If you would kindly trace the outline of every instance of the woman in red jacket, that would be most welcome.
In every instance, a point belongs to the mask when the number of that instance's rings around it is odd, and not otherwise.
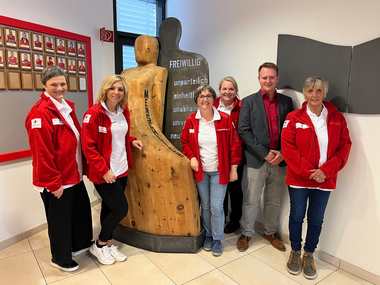
[[[41,93],[41,98],[32,108],[26,117],[25,126],[28,132],[30,148],[32,154],[33,176],[33,185],[41,194],[45,209],[47,219],[51,253],[52,254],[51,265],[64,271],[76,271],[80,266],[71,258],[88,250],[91,245],[92,235],[92,222],[90,201],[82,177],[87,163],[81,150],[80,139],[81,128],[75,113],[74,103],[64,99],[67,89],[67,83],[65,71],[54,65],[45,68],[41,74],[41,79],[45,92]]]
[[[281,141],[283,156],[288,166],[286,180],[288,186],[290,199],[289,233],[292,249],[286,269],[292,274],[299,274],[301,270],[307,279],[314,279],[317,275],[313,257],[314,252],[319,240],[325,211],[331,191],[335,189],[338,172],[344,167],[348,159],[351,145],[347,124],[344,117],[333,104],[323,100],[326,96],[328,89],[328,82],[325,78],[317,77],[310,77],[304,82],[303,90],[305,101],[301,108],[288,114],[282,130]],[[303,261],[301,266],[302,225],[308,203],[307,217],[308,221],[307,234],[304,248]]]
[[[237,132],[229,120],[229,116],[223,113],[219,113],[213,105],[216,98],[215,90],[207,84],[203,84],[196,89],[194,99],[199,107],[198,111],[190,115],[186,121],[181,135],[182,151],[190,160],[191,168],[193,169],[197,183],[202,212],[201,213],[204,227],[206,231],[206,239],[202,247],[207,251],[212,251],[214,256],[220,256],[222,253],[222,246],[224,219],[223,203],[228,183],[237,180],[237,166],[241,159],[241,147],[239,143]]]
[[[229,221],[224,229],[224,233],[232,233],[240,228],[240,221],[242,213],[242,207],[243,197],[241,185],[244,166],[243,151],[242,154],[242,158],[237,167],[238,176],[237,180],[229,183],[227,187],[226,196],[224,202],[224,208],[226,216],[228,212],[228,193],[229,193],[231,208],[231,212],[229,216]],[[241,101],[238,97],[238,85],[236,81],[233,77],[229,76],[222,79],[219,84],[219,89],[220,97],[216,98],[214,106],[219,112],[227,113],[232,124],[237,128],[241,104]],[[242,146],[242,142],[239,136],[239,139]]]
[[[102,206],[100,218],[102,228],[97,240],[89,250],[98,259],[100,263],[108,265],[115,263],[115,261],[125,261],[127,257],[118,250],[116,246],[112,245],[112,234],[119,223],[127,214],[128,210],[128,203],[124,193],[127,182],[128,169],[132,169],[133,165],[131,149],[131,145],[141,150],[143,146],[141,142],[130,136],[130,123],[129,110],[127,105],[128,99],[127,85],[123,77],[119,75],[111,75],[104,79],[97,97],[97,103],[93,106],[85,113],[82,128],[82,147],[89,164],[89,172],[88,177],[94,184],[97,191],[102,199]]]

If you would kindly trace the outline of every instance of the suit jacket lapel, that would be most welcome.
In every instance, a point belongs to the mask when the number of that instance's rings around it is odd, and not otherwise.
[[[265,128],[269,133],[269,127],[266,112],[265,107],[261,94],[260,90],[257,94],[256,92],[256,102],[258,107],[258,111],[262,114],[260,114],[265,126]]]

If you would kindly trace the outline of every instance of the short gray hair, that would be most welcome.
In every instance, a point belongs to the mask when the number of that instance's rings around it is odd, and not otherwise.
[[[194,99],[195,103],[197,103],[200,94],[203,90],[207,90],[212,93],[214,103],[216,99],[216,93],[214,89],[210,85],[206,84],[202,84],[195,90]]]
[[[303,86],[303,94],[305,94],[306,90],[310,88],[317,87],[321,87],[323,88],[326,95],[327,95],[329,84],[328,80],[326,78],[322,77],[313,76],[306,79]]]
[[[57,76],[64,76],[67,83],[67,78],[66,74],[64,70],[55,65],[51,65],[43,69],[41,76],[41,81],[45,86],[46,84],[46,82],[50,79]]]

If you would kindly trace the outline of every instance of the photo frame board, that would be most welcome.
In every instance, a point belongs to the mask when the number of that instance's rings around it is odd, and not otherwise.
[[[5,56],[4,49],[2,48],[0,48],[0,68],[4,68],[5,66],[6,59]]]
[[[35,72],[34,73],[34,82],[35,90],[44,90],[44,89],[41,82],[41,73]]]
[[[85,52],[86,48],[85,43],[81,42],[77,42],[77,57],[83,58],[87,57],[85,55]]]
[[[7,86],[6,85],[6,71],[4,70],[0,70],[0,90],[4,90],[3,89],[5,90]]]
[[[6,47],[10,47],[17,48],[18,46],[18,30],[10,27],[4,27],[4,44]]]
[[[17,50],[10,49],[6,49],[5,51],[6,55],[6,67],[10,69],[19,69],[19,55]]]
[[[45,55],[45,67],[51,66],[52,65],[56,65],[56,57],[54,55],[46,54]]]
[[[31,52],[23,51],[19,51],[20,68],[23,70],[32,70],[32,64],[31,60],[32,60]]]
[[[42,71],[44,69],[45,63],[44,55],[41,53],[32,53],[33,61],[33,70],[38,71]]]
[[[77,59],[79,60],[77,60],[78,66],[77,65],[78,74],[83,75],[87,74],[86,73],[86,61],[84,60]]]
[[[77,61],[76,59],[68,58],[68,74],[76,74],[77,72]]]
[[[68,76],[68,90],[71,91],[78,91],[78,80],[77,76],[68,75],[67,78]]]
[[[43,35],[39,33],[34,33],[33,31],[32,36],[32,50],[37,51],[43,51]]]
[[[20,75],[20,71],[8,70],[7,71],[7,76],[8,90],[20,90],[21,88]]]
[[[44,49],[45,53],[49,53],[54,54],[55,52],[55,37],[48,35],[44,35]]]
[[[87,91],[87,78],[85,77],[79,76],[78,79],[78,91]]]
[[[62,69],[67,73],[67,59],[66,57],[58,56],[57,55],[57,60],[56,65]]]
[[[3,32],[3,26],[0,25],[0,46],[3,46],[4,41]]]
[[[21,72],[21,89],[24,90],[33,90],[33,77],[32,72],[22,71]]]
[[[67,40],[67,55],[70,56],[76,57],[77,56],[76,47],[76,42],[71,40]]]
[[[61,55],[66,55],[66,51],[67,47],[66,43],[66,39],[58,37],[56,37],[56,54]]]
[[[31,47],[30,35],[30,31],[24,30],[18,30],[19,35],[19,43],[18,47],[21,49],[30,49]]]

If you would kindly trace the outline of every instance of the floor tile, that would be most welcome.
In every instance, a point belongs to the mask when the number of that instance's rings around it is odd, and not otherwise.
[[[364,284],[366,285],[373,284],[362,279],[343,270],[339,269],[330,275],[319,283],[317,284],[326,285],[342,285],[340,284],[349,285],[357,285]]]
[[[299,284],[276,270],[257,259],[251,255],[247,255],[239,259],[219,268],[220,271],[224,273],[232,279],[237,283],[241,285],[250,284],[259,284],[272,285],[285,284],[294,285]]]
[[[185,283],[187,285],[202,285],[207,284],[214,285],[212,284],[223,285],[239,285],[230,278],[220,271],[218,270],[214,270],[197,278],[189,282]]]
[[[102,271],[112,285],[120,285],[124,284],[133,285],[151,284],[158,285],[171,285],[176,284],[167,277],[160,269],[143,254],[139,253],[128,257],[127,261],[123,262],[117,262],[112,265],[102,265],[96,261]]]
[[[28,238],[29,241],[32,249],[35,250],[51,246],[50,245],[50,243],[48,234],[48,230],[47,229],[35,235]]]
[[[39,249],[34,252],[43,275],[48,283],[50,283],[61,280],[65,278],[79,274],[92,269],[97,268],[97,265],[89,255],[88,253],[82,254],[78,256],[73,258],[79,265],[79,270],[72,272],[64,272],[58,269],[51,266],[51,258],[50,247],[44,247],[46,248]]]
[[[244,252],[240,252],[236,249],[236,245],[229,242],[230,241],[223,240],[222,243],[224,246],[222,255],[217,257],[213,256],[211,251],[207,253],[204,249],[200,250],[197,254],[214,266],[217,268],[235,260],[244,256],[248,254],[249,253]]]
[[[290,248],[291,247],[287,246],[287,252],[282,252],[270,246],[258,250],[250,254],[252,256],[263,262],[288,277],[301,284],[315,284],[319,282],[338,269],[337,268],[318,259],[314,258],[316,267],[318,272],[317,278],[313,280],[308,280],[301,274],[297,276],[288,273],[286,268],[286,264],[288,260],[290,252]]]
[[[81,284],[102,285],[108,285],[112,284],[110,282],[99,268],[96,268],[67,278],[57,282],[52,283],[55,285],[73,285]]]
[[[37,262],[33,252],[29,252],[6,258],[0,260],[0,284],[5,285],[15,285],[13,284],[22,285],[28,285],[32,284],[35,285],[46,284],[43,276],[40,270]]]
[[[30,252],[32,251],[31,247],[27,239],[25,239],[19,242],[0,251],[0,259],[6,258],[11,256],[15,256],[23,253]]]
[[[114,245],[118,247],[118,250],[125,254],[127,257],[132,256],[132,255],[141,253],[141,252],[138,248],[128,245],[116,240],[114,240],[112,241],[113,245]]]
[[[165,253],[157,253],[146,251],[143,253],[172,280],[177,284],[181,284],[191,280],[215,269],[216,268],[206,261],[197,254]]]

